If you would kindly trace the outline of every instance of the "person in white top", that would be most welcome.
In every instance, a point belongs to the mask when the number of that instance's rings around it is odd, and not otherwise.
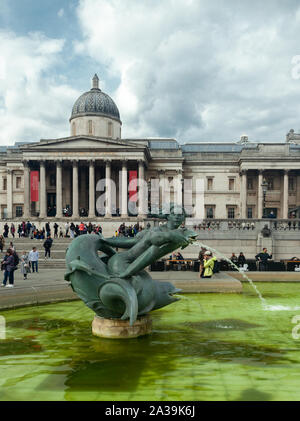
[[[28,259],[31,265],[32,271],[34,274],[35,270],[38,274],[38,267],[39,253],[36,248],[37,247],[33,247],[33,249],[29,252]]]

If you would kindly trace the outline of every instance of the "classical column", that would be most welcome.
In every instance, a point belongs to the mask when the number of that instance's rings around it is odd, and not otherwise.
[[[246,170],[242,170],[240,174],[240,180],[241,178],[240,187],[240,218],[242,219],[246,219],[247,217],[247,172]]]
[[[45,161],[40,161],[40,207],[40,212],[39,214],[40,218],[46,218],[46,178],[45,165]]]
[[[105,217],[110,217],[112,216],[111,211],[112,213],[112,195],[111,176],[111,162],[110,160],[106,160],[105,179],[106,177],[106,204]]]
[[[23,215],[24,219],[28,220],[30,217],[31,198],[30,195],[30,170],[28,161],[23,161],[24,173],[24,210]]]
[[[73,160],[72,165],[73,163],[73,191],[72,210],[72,214],[73,218],[79,218],[79,208],[78,189],[78,162],[77,160]]]
[[[180,205],[181,206],[183,205],[182,188],[182,170],[177,170],[176,183],[176,204]]]
[[[165,174],[164,170],[160,170],[159,173],[159,206],[161,210],[165,201]]]
[[[257,215],[258,219],[261,219],[263,215],[263,190],[262,186],[263,178],[263,170],[259,170],[258,181],[258,206],[257,204],[258,213]]]
[[[283,216],[282,214],[283,219],[288,219],[288,196],[289,178],[289,172],[288,170],[284,170],[284,174],[283,193],[283,208],[282,206],[283,212]]]
[[[63,216],[62,209],[63,206],[62,201],[62,160],[61,162],[60,160],[56,162],[56,216],[57,218],[61,218]]]
[[[13,170],[9,169],[7,169],[7,218],[12,218],[13,216]]]
[[[144,218],[147,216],[148,210],[148,205],[147,190],[145,184],[145,172],[144,161],[140,160],[139,159],[138,166],[138,179],[140,180],[139,191],[139,201],[138,214],[139,216]]]
[[[94,160],[90,160],[89,163],[89,218],[95,218],[95,162]]]
[[[121,196],[121,217],[128,217],[128,191],[127,164],[127,160],[122,161],[121,188],[122,189]]]

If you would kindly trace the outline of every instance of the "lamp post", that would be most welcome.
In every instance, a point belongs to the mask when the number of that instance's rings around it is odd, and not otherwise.
[[[267,183],[266,179],[263,179],[261,186],[262,187],[263,195],[263,215],[265,214],[266,198],[266,194],[268,190],[268,181]]]

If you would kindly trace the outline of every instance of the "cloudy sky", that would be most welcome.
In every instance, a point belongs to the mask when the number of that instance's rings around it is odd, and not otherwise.
[[[123,137],[175,137],[180,142],[237,141],[242,134],[247,134],[252,141],[283,141],[290,128],[300,130],[300,1],[294,0],[152,0],[0,0],[0,145],[8,145],[18,141],[37,141],[41,138],[52,138],[69,135],[69,119],[72,105],[80,94],[90,89],[93,73],[98,73],[101,89],[112,97],[118,105],[123,123]]]

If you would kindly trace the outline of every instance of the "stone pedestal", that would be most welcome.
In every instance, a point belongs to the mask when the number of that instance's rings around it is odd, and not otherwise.
[[[93,335],[105,338],[118,339],[137,338],[137,337],[146,335],[152,333],[152,321],[149,315],[139,317],[136,321],[133,326],[130,327],[129,320],[112,319],[106,319],[95,315],[94,319],[92,323],[92,331]]]

